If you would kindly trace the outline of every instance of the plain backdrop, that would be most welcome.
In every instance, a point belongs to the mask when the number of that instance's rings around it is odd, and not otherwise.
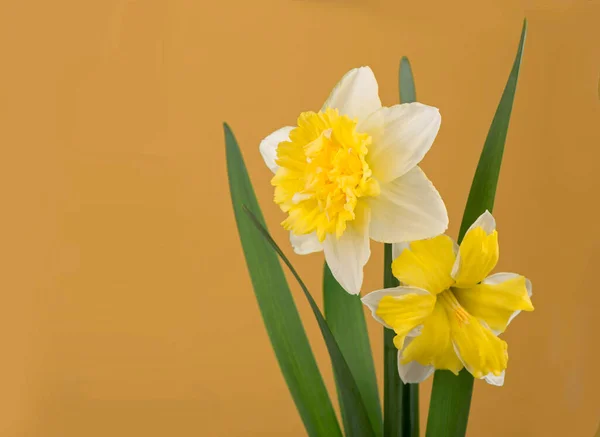
[[[600,228],[598,203],[600,146],[598,82],[600,69],[600,4],[598,0],[400,0],[51,0],[1,2],[0,7],[0,198],[3,206],[0,215],[0,436],[13,437],[301,436],[305,434],[270,347],[251,288],[232,215],[225,169],[222,121],[229,122],[237,136],[272,233],[290,255],[286,234],[278,225],[284,216],[271,201],[270,173],[258,153],[259,140],[275,129],[294,122],[301,110],[317,110],[340,77],[352,67],[371,65],[379,81],[382,101],[387,105],[398,103],[397,74],[401,55],[411,57],[419,101],[441,108],[441,133],[422,165],[448,204],[451,236],[456,235],[477,160],[516,51],[523,18],[529,19],[529,30],[494,212],[500,235],[501,259],[497,270],[526,274],[533,282],[535,312],[518,317],[505,335],[510,356],[505,388],[498,388],[476,381],[468,436],[592,436],[600,419],[600,376],[598,369]],[[329,388],[334,389],[327,354],[307,305],[294,285],[293,291]],[[322,255],[291,258],[319,302]],[[366,270],[365,293],[382,285],[382,246],[373,244],[373,256]],[[381,378],[382,330],[368,318],[377,369]],[[421,385],[424,424],[432,380]]]

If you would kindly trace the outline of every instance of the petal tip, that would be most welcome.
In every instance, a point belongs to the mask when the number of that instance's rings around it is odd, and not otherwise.
[[[356,287],[349,287],[349,288],[345,290],[351,295],[360,295],[360,288]]]
[[[270,170],[275,174],[279,167],[276,162],[277,158],[277,148],[281,142],[289,140],[289,134],[294,128],[290,126],[286,126],[275,131],[262,140],[259,145],[259,151],[265,163]]]
[[[321,109],[331,108],[338,109],[340,114],[349,116],[351,118],[361,120],[365,119],[372,113],[381,108],[381,102],[378,93],[378,85],[374,74],[370,67],[366,66],[362,66],[348,71],[336,85]]]
[[[527,278],[525,278],[525,283],[528,296],[531,297],[532,295],[532,282]]]
[[[505,375],[505,371],[502,371],[500,375],[495,375],[491,373],[482,377],[488,384],[495,386],[500,387],[504,385]]]
[[[434,373],[434,367],[430,365],[424,366],[415,361],[403,362],[402,355],[402,351],[398,351],[398,373],[400,378],[404,384],[410,384],[421,383]]]
[[[476,220],[477,226],[480,226],[488,235],[492,233],[496,228],[496,223],[495,219],[487,208],[482,215]]]

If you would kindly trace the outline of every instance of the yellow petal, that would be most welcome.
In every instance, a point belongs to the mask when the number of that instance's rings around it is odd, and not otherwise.
[[[450,333],[450,326],[447,314],[440,302],[437,302],[431,315],[424,320],[421,334],[413,339],[404,350],[402,354],[401,363],[406,364],[412,361],[415,361],[424,366],[432,365],[437,369],[449,370],[456,374],[464,367],[454,351]]]
[[[533,306],[529,294],[527,278],[519,275],[507,273],[499,273],[487,278],[480,284],[468,289],[452,289],[459,303],[472,315],[485,321],[490,328],[498,333],[504,332],[513,315],[518,311],[533,311]]]
[[[398,257],[392,262],[392,270],[395,277],[402,283],[407,285],[424,289],[434,294],[439,293],[449,288],[454,282],[451,273],[452,267],[455,261],[454,243],[451,238],[445,235],[440,235],[431,239],[415,241],[411,242],[409,247],[403,250]]]
[[[422,323],[424,319],[430,315],[435,305],[436,297],[421,290],[416,290],[405,294],[394,295],[384,295],[379,302],[375,311],[375,315],[382,320],[389,326],[393,328],[397,335],[394,341],[397,348],[402,349],[405,337],[409,332]],[[407,289],[404,287],[398,287],[398,289]]]
[[[499,377],[507,367],[508,355],[506,342],[500,339],[486,326],[476,318],[469,314],[459,303],[450,290],[439,295],[438,299],[442,304],[447,314],[450,326],[450,335],[457,354],[468,371],[476,378],[482,378],[492,374]]]
[[[452,275],[456,281],[456,287],[465,288],[472,287],[486,278],[496,265],[499,257],[498,236],[495,226],[495,222],[490,213],[486,210],[469,229],[460,245],[458,256],[452,270]]]

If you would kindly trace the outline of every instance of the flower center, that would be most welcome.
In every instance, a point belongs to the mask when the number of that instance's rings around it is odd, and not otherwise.
[[[334,234],[339,238],[344,232],[348,222],[356,218],[355,209],[360,198],[379,195],[380,190],[378,182],[372,178],[372,172],[365,159],[372,140],[369,134],[356,132],[357,122],[344,115],[340,115],[337,109],[328,108],[324,111],[302,113],[298,119],[298,125],[290,134],[290,140],[279,143],[277,150],[277,162],[279,168],[271,183],[275,188],[275,201],[288,216],[282,223],[284,228],[300,235],[315,232],[322,242],[328,234]]]
[[[446,290],[438,295],[438,301],[446,311],[449,323],[451,339],[456,353],[467,368],[477,379],[488,375],[500,376],[507,366],[508,359],[507,344],[492,333],[492,331],[478,319],[465,310],[456,297],[452,290]]]
[[[449,318],[450,317],[454,317],[459,324],[461,325],[469,323],[470,314],[461,306],[453,292],[450,290],[446,290],[438,295],[440,302],[446,311]]]

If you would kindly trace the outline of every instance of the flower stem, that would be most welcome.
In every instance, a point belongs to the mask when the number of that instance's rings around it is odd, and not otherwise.
[[[403,384],[399,377],[397,365],[398,351],[393,343],[394,331],[384,327],[384,437],[419,437],[419,393],[418,384]],[[385,244],[384,261],[384,288],[398,287],[399,282],[393,275],[391,270],[392,256],[392,244]]]
[[[474,380],[470,373],[463,369],[459,374],[458,377],[449,371],[445,370],[439,370],[435,372],[430,404],[429,415],[429,419],[427,424],[426,437],[433,437],[446,435],[461,436],[465,436],[468,419]]]

